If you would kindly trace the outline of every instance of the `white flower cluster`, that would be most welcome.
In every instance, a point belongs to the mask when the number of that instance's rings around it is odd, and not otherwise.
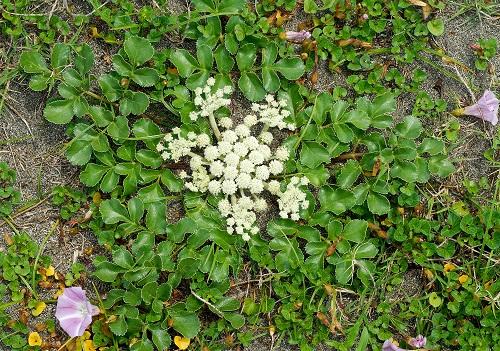
[[[246,116],[243,123],[234,127],[231,118],[225,117],[216,122],[214,112],[231,102],[226,96],[232,92],[231,87],[224,87],[213,92],[214,79],[210,78],[205,87],[195,90],[195,104],[200,111],[190,113],[190,118],[194,121],[201,117],[207,117],[217,139],[214,145],[208,135],[185,131],[175,128],[165,136],[163,141],[156,146],[164,159],[178,161],[185,156],[190,156],[191,175],[181,171],[180,176],[185,179],[186,188],[195,192],[208,192],[214,195],[222,195],[223,199],[219,201],[218,208],[222,216],[226,218],[228,232],[241,234],[244,240],[250,240],[250,235],[259,232],[256,223],[257,213],[267,210],[267,202],[262,196],[265,190],[277,196],[281,217],[295,220],[299,218],[299,210],[308,206],[305,193],[299,187],[307,184],[307,179],[293,177],[285,191],[281,193],[279,181],[270,179],[282,173],[284,169],[284,162],[289,158],[289,151],[284,147],[279,147],[273,151],[270,147],[274,135],[267,130],[274,127],[281,129],[286,128],[291,130],[295,129],[293,124],[286,123],[284,119],[289,116],[285,101],[277,101],[270,94],[266,98],[266,104],[252,104],[252,113]]]
[[[306,208],[309,206],[309,202],[306,198],[306,194],[301,188],[301,186],[305,186],[309,184],[309,180],[305,177],[300,177],[293,176],[287,186],[285,192],[281,192],[279,183],[271,185],[268,189],[274,195],[278,196],[278,203],[280,211],[279,213],[282,218],[290,218],[295,221],[299,220],[299,212],[301,208]]]

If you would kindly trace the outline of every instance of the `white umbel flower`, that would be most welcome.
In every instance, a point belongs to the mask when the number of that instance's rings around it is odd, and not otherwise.
[[[265,144],[271,144],[273,140],[273,136],[272,133],[268,132],[262,132],[260,136],[260,140]]]
[[[275,154],[276,159],[280,161],[287,161],[289,157],[289,152],[286,147],[281,146],[277,148]]]
[[[219,123],[222,128],[227,129],[231,128],[233,125],[232,119],[228,117],[223,117],[222,119],[221,117],[220,123]]]
[[[300,209],[305,209],[309,206],[309,202],[306,198],[306,194],[300,187],[305,185],[302,183],[307,183],[307,179],[306,181],[301,180],[304,178],[292,177],[285,191],[278,194],[278,203],[280,211],[280,216],[283,218],[290,218],[295,221],[299,220],[300,216],[299,213]]]
[[[280,161],[274,160],[272,160],[269,164],[269,170],[271,174],[276,175],[280,174],[283,170],[283,165]]]
[[[249,128],[257,124],[258,123],[258,119],[256,115],[247,115],[244,119],[244,124]]]
[[[219,197],[218,207],[219,211],[226,221],[227,233],[237,233],[246,241],[259,232],[257,224],[257,213],[268,210],[267,198],[270,194],[278,197],[279,212],[281,217],[298,220],[300,210],[308,207],[304,189],[308,183],[307,178],[292,177],[282,192],[280,182],[269,178],[282,174],[284,170],[284,164],[290,156],[288,149],[280,147],[273,151],[270,147],[274,140],[271,128],[294,129],[293,125],[285,120],[290,116],[290,112],[286,110],[287,104],[284,100],[277,101],[273,95],[267,95],[262,104],[253,103],[249,112],[244,118],[243,123],[233,127],[233,120],[229,115],[216,120],[215,112],[221,108],[229,106],[231,102],[227,95],[232,94],[232,87],[227,86],[220,89],[215,88],[216,80],[210,76],[205,86],[195,89],[193,99],[196,109],[189,113],[189,118],[194,121],[208,116],[210,127],[220,129],[221,134],[215,133],[213,139],[206,133],[196,133],[182,128],[174,128],[171,133],[167,133],[163,139],[157,146],[157,150],[165,160],[179,161],[181,158],[188,157],[190,172],[181,171],[179,175],[184,180],[186,189],[194,192],[209,193]],[[251,134],[256,132],[261,131],[257,138]]]

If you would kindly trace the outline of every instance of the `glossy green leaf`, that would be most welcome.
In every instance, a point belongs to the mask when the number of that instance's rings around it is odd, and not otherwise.
[[[159,77],[158,73],[155,69],[149,68],[141,68],[134,70],[130,75],[131,79],[138,84],[143,87],[150,87],[157,83],[159,81]]]
[[[343,189],[347,189],[351,187],[356,181],[361,173],[361,168],[358,162],[354,160],[348,160],[343,166],[340,173],[337,177],[337,185]]]
[[[22,69],[27,73],[42,73],[51,72],[48,68],[45,60],[41,54],[35,51],[26,51],[21,54],[20,58],[19,63]]]
[[[304,141],[302,144],[302,148],[300,154],[300,160],[301,164],[309,168],[313,169],[317,167],[322,163],[330,162],[330,156],[328,150],[320,144],[316,142],[310,141]]]
[[[150,43],[147,39],[136,36],[131,36],[125,40],[123,46],[126,53],[131,63],[137,66],[141,65],[152,58],[154,54],[154,49]]]
[[[121,204],[119,200],[115,199],[110,199],[108,200],[104,200],[100,205],[99,210],[102,216],[103,220],[106,224],[115,224],[119,222],[129,222],[129,217],[127,209]]]
[[[178,49],[173,52],[170,57],[171,62],[175,65],[178,71],[180,76],[185,78],[191,75],[194,71],[197,68],[198,64],[196,60],[187,50],[183,49]]]
[[[266,91],[263,86],[262,83],[256,74],[252,72],[243,72],[238,82],[238,86],[248,100],[253,101],[259,101],[263,99],[266,93]]]
[[[70,122],[74,115],[74,111],[73,106],[74,100],[55,100],[48,103],[47,104],[44,110],[44,117],[49,121],[56,124],[66,124]]]
[[[368,209],[369,209],[371,213],[379,215],[386,214],[390,211],[390,203],[389,201],[384,195],[373,192],[369,192],[367,196],[367,201]]]
[[[410,115],[410,116],[405,117],[404,121],[396,125],[395,130],[397,134],[405,138],[411,139],[415,139],[419,137],[422,132],[422,124],[418,118]]]
[[[253,44],[245,44],[239,49],[237,54],[236,56],[236,60],[239,70],[243,72],[249,70],[253,65],[255,63],[257,51],[255,45]]]
[[[329,186],[323,186],[320,190],[318,194],[318,198],[321,205],[322,210],[326,211],[330,211],[338,215],[346,211],[351,208],[355,205],[356,199],[353,193],[349,191],[339,188],[333,188]]]
[[[363,242],[365,238],[368,225],[366,221],[362,220],[352,220],[345,225],[344,230],[342,236],[346,239],[353,242],[359,243]]]

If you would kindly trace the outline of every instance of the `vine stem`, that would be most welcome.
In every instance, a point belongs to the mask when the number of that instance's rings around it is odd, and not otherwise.
[[[193,290],[191,290],[191,294],[197,299],[213,309],[220,317],[223,317],[223,312],[221,311],[214,305],[208,301],[204,299],[200,296],[196,294]]]
[[[32,284],[33,290],[34,292],[36,288],[35,284],[37,267],[39,259],[41,255],[45,248],[47,242],[51,235],[52,235],[59,224],[60,223],[59,218],[52,226],[48,233],[47,234],[44,238],[40,246],[40,248],[35,259],[33,267]]]

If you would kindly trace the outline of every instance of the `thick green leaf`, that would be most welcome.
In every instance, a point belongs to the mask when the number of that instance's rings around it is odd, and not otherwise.
[[[152,150],[156,150],[156,146],[161,138],[161,131],[159,127],[155,123],[148,119],[139,119],[133,124],[132,131],[135,137],[140,139]]]
[[[200,329],[200,322],[196,313],[185,311],[173,311],[170,313],[173,322],[172,327],[178,332],[187,338],[191,338],[195,337],[198,333]]]
[[[83,75],[87,73],[92,69],[94,62],[94,55],[92,50],[89,45],[85,43],[80,46],[76,46],[75,50],[77,54],[74,60],[75,66],[80,74]]]
[[[456,170],[453,164],[446,155],[438,155],[433,157],[429,158],[428,165],[429,171],[433,174],[437,175],[441,177],[447,177]]]
[[[340,173],[337,177],[337,185],[344,189],[350,188],[355,182],[358,178],[361,173],[361,168],[358,162],[354,160],[348,160],[344,165]]]
[[[151,68],[140,68],[131,72],[130,76],[134,82],[138,84],[143,87],[150,87],[157,83],[159,81],[159,77],[158,73],[155,69]]]
[[[106,109],[101,106],[90,106],[89,111],[89,113],[91,116],[96,125],[100,127],[105,127],[114,120],[114,115],[112,111]]]
[[[102,281],[107,282],[111,282],[115,281],[116,278],[119,273],[122,273],[126,270],[121,267],[115,264],[106,261],[101,263],[96,266],[96,269],[93,274],[99,279]]]
[[[329,186],[324,186],[319,190],[318,197],[323,211],[330,211],[338,215],[346,211],[355,205],[356,201],[354,194],[350,191],[345,190],[340,188],[333,188]]]
[[[239,70],[243,72],[246,71],[250,70],[250,69],[253,65],[255,63],[257,51],[255,45],[250,43],[244,45],[239,49],[237,54],[236,56],[236,60]]]
[[[133,66],[129,63],[128,63],[124,57],[119,54],[115,54],[112,59],[113,65],[113,67],[118,74],[122,76],[129,76],[133,70]]]
[[[29,82],[29,87],[34,91],[42,91],[46,89],[50,80],[50,76],[47,74],[37,74],[32,76]]]
[[[294,57],[296,58],[284,58],[280,60],[273,65],[273,68],[281,73],[286,79],[291,80],[296,80],[300,78],[304,74],[305,70],[305,66],[303,62],[300,58]]]
[[[171,344],[171,338],[168,332],[165,330],[161,328],[156,328],[154,329],[150,329],[152,334],[152,340],[157,349],[162,351],[164,350],[168,350]]]
[[[124,316],[120,315],[115,321],[109,323],[109,328],[113,334],[117,335],[118,336],[122,336],[126,333],[128,328],[127,323]]]
[[[85,168],[85,170],[80,173],[80,181],[87,186],[92,187],[97,185],[105,173],[108,171],[109,167],[97,164],[92,163],[88,163]]]
[[[325,120],[327,116],[327,112],[331,109],[332,101],[332,97],[328,92],[323,92],[318,95],[315,100],[311,113],[311,117],[318,125],[322,125]]]
[[[417,169],[414,163],[410,163],[412,162],[397,160],[391,168],[391,174],[393,177],[397,177],[409,183],[415,182],[417,178]]]
[[[88,141],[82,140],[71,141],[71,145],[67,148],[66,152],[66,156],[70,162],[74,165],[84,165],[89,162],[90,158],[92,154],[92,149],[91,145]]]
[[[157,234],[162,234],[166,232],[167,223],[166,212],[166,207],[165,203],[158,202],[154,203],[149,203],[146,207],[147,211],[146,218],[146,225],[149,230]]]
[[[110,169],[104,176],[101,181],[100,188],[103,192],[108,193],[112,192],[116,187],[119,183],[120,177],[113,169]]]
[[[61,43],[55,43],[52,49],[51,56],[51,64],[52,68],[59,68],[66,65],[68,63],[69,59],[70,52],[70,48],[67,44]]]
[[[384,195],[373,192],[370,192],[367,196],[367,201],[368,209],[369,209],[371,213],[379,215],[386,214],[390,211],[390,203],[389,201]]]
[[[145,112],[149,105],[149,100],[148,95],[142,92],[138,92],[126,91],[123,97],[120,101],[120,113],[126,116],[130,114],[139,115]]]
[[[427,153],[433,156],[443,152],[445,147],[444,143],[442,140],[434,138],[424,138],[422,142],[418,148],[418,151],[420,154]]]
[[[396,125],[395,130],[397,134],[405,138],[411,139],[415,139],[419,137],[422,132],[422,124],[418,118],[411,115],[406,117],[405,117],[404,121]]]
[[[132,221],[136,223],[139,223],[143,216],[144,212],[144,203],[139,198],[135,197],[128,201],[128,212]]]
[[[262,79],[263,85],[266,91],[271,92],[276,92],[280,87],[280,80],[278,75],[274,70],[264,67],[262,69]]]
[[[321,163],[325,163],[330,161],[330,155],[327,149],[320,144],[316,142],[310,141],[304,141],[302,144],[302,148],[300,154],[300,160],[301,164],[305,166],[310,168],[314,168],[318,167]]]
[[[99,210],[102,216],[103,221],[107,224],[115,224],[119,222],[129,222],[129,215],[127,209],[121,204],[119,200],[115,199],[110,199],[108,200],[104,200],[100,205]]]
[[[232,327],[236,329],[242,328],[245,323],[245,317],[238,313],[225,313],[224,316],[224,318],[230,322]]]
[[[170,61],[174,64],[178,71],[180,76],[185,78],[191,75],[198,66],[198,64],[196,60],[187,50],[183,49],[178,49],[173,52],[170,57]]]
[[[427,27],[430,33],[435,36],[441,36],[444,32],[445,27],[443,18],[437,18],[427,22]]]
[[[201,12],[214,12],[216,11],[216,7],[213,1],[211,0],[192,0],[192,4],[197,8],[195,9]]]
[[[153,57],[154,53],[154,49],[150,43],[147,39],[136,36],[132,36],[124,41],[124,49],[130,61],[136,66],[142,65]]]
[[[349,259],[350,260],[346,260],[342,261],[336,265],[335,270],[335,276],[339,283],[342,284],[346,284],[351,280],[354,273],[354,263]]]
[[[315,0],[304,0],[304,12],[310,14],[316,13],[319,9],[318,5],[316,4]]]
[[[363,242],[366,236],[366,232],[368,225],[367,221],[361,220],[352,220],[344,226],[344,230],[342,236],[346,239],[353,242],[359,243]]]
[[[112,138],[116,140],[123,139],[128,137],[130,132],[129,129],[127,117],[119,116],[115,119],[115,121],[110,123],[107,128],[107,132]]]
[[[116,79],[113,75],[109,74],[105,74],[100,76],[98,80],[100,86],[104,95],[109,101],[113,102],[117,100],[121,97],[122,93],[122,88],[118,79]]]
[[[209,46],[205,45],[198,45],[197,50],[197,57],[200,67],[206,69],[204,70],[209,70],[212,68],[213,60],[213,55],[212,50]]]
[[[218,12],[221,13],[228,13],[230,12],[237,13],[244,10],[247,3],[245,0],[221,0],[218,6]]]
[[[248,100],[253,101],[259,101],[263,99],[266,93],[266,91],[263,86],[262,83],[256,74],[252,72],[243,72],[238,82],[238,86]]]
[[[230,73],[234,65],[234,61],[231,55],[227,49],[222,45],[219,45],[215,51],[214,54],[217,65],[218,71],[224,73]]]
[[[44,117],[49,121],[56,124],[66,124],[70,122],[73,117],[74,113],[73,105],[75,101],[71,100],[55,100],[48,103],[47,104],[44,110]]]
[[[46,73],[51,71],[48,68],[45,60],[41,54],[35,51],[26,51],[21,54],[19,63],[20,65],[26,73]]]

